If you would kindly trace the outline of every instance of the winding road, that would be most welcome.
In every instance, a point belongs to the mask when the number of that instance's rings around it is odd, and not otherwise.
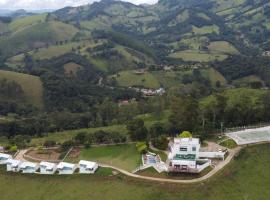
[[[229,154],[227,158],[222,162],[216,166],[207,174],[201,177],[193,179],[187,180],[179,180],[163,178],[151,177],[134,174],[125,170],[111,165],[98,163],[100,167],[102,167],[106,168],[110,168],[114,170],[118,171],[123,174],[127,176],[135,178],[144,180],[160,182],[173,183],[189,184],[194,183],[198,183],[204,181],[208,179],[214,175],[226,166],[234,157],[241,149],[243,147],[238,146],[237,148],[230,150],[228,150]],[[24,154],[28,151],[26,150],[21,150],[17,155],[15,159],[16,159],[24,161],[28,161],[24,158]]]
[[[214,175],[226,166],[234,157],[241,149],[241,147],[238,147],[232,150],[229,150],[229,154],[227,158],[223,162],[218,165],[211,171],[207,174],[201,177],[189,180],[179,180],[162,178],[158,178],[145,176],[134,174],[122,169],[109,165],[103,164],[99,164],[101,167],[114,169],[114,170],[118,171],[123,174],[130,177],[146,180],[153,181],[161,182],[174,183],[178,183],[187,184],[196,183],[204,181],[208,179]]]

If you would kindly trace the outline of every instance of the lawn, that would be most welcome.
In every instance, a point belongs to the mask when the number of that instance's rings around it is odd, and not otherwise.
[[[202,51],[200,51],[194,50],[196,51],[190,50],[185,50],[183,51],[178,51],[169,55],[169,57],[177,59],[181,59],[185,61],[190,61],[203,62],[207,62],[214,61],[216,60],[221,61],[227,58],[227,55],[223,54],[218,54],[210,53]]]
[[[237,145],[235,141],[231,139],[227,139],[229,140],[226,140],[220,143],[220,145],[230,149],[232,149],[236,147],[237,147]]]
[[[64,131],[60,132],[48,133],[46,136],[37,138],[33,138],[31,142],[31,145],[41,145],[47,140],[52,140],[58,142],[56,143],[61,143],[68,140],[72,139],[75,136],[80,132],[93,133],[100,130],[109,131],[113,131],[123,133],[127,133],[127,130],[125,125],[115,125],[113,126],[102,127],[96,128],[88,128],[73,130]]]
[[[159,88],[160,86],[159,82],[158,81],[151,73],[147,72],[144,74],[139,75],[134,73],[134,71],[121,71],[116,77],[116,79],[119,85],[128,87],[131,86],[141,86],[147,88]]]
[[[262,200],[269,199],[270,193],[269,187],[270,183],[270,171],[267,170],[270,162],[270,144],[252,146],[247,148],[223,170],[219,174],[207,181],[202,183],[185,185],[181,184],[168,184],[153,182],[146,182],[135,179],[128,178],[122,175],[112,176],[106,176],[106,174],[112,174],[105,169],[103,169],[95,175],[52,176],[44,176],[16,174],[7,173],[0,169],[0,186],[1,200],[34,200],[38,199],[43,200],[62,200],[66,199],[71,200],[75,199],[86,200],[90,199],[117,200],[155,200],[160,199],[173,200],[177,200],[181,199],[186,200],[241,200],[245,199],[256,200]]]
[[[132,171],[141,164],[141,156],[137,150],[135,144],[124,144],[122,145],[103,146],[97,147],[92,147],[88,149],[83,149],[80,154],[79,158],[75,159],[67,159],[68,161],[77,162],[80,160],[89,160],[94,161],[105,164],[109,164],[129,171]]]
[[[17,82],[22,88],[24,92],[26,99],[26,101],[30,104],[32,104],[40,108],[43,108],[43,88],[42,83],[39,77],[26,74],[19,73],[8,71],[0,70],[0,79],[4,79],[4,78],[8,80]]]
[[[70,75],[74,75],[76,76],[78,70],[82,69],[83,68],[82,66],[75,63],[73,62],[69,62],[71,63],[68,63],[63,66],[64,68],[65,74]]]

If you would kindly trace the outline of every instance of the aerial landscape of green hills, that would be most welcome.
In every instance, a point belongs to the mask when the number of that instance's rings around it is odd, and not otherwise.
[[[0,151],[17,156],[19,152],[26,151],[52,160],[55,152],[58,160],[76,163],[83,159],[104,163],[94,176],[43,176],[6,173],[4,167],[0,166],[0,199],[97,199],[268,199],[269,173],[267,169],[269,160],[269,144],[242,145],[226,134],[232,130],[241,130],[250,127],[260,127],[270,125],[270,0],[161,0],[152,4],[134,4],[133,1],[101,0],[78,6],[60,6],[59,9],[13,10],[0,9]],[[201,174],[193,175],[158,174],[153,168],[141,170],[141,162],[145,162],[143,155],[149,151],[154,155],[160,155],[159,159],[167,160],[168,146],[174,137],[181,137],[179,133],[189,133],[197,138],[202,148],[215,148],[219,152],[228,152],[222,161],[214,160]],[[201,179],[198,183],[180,182]],[[47,151],[48,147],[56,150],[52,153]],[[226,164],[219,168],[219,162]],[[175,180],[170,182],[163,178]],[[153,180],[149,181],[149,175]]]

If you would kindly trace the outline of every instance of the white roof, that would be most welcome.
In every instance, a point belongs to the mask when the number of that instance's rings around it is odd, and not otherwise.
[[[86,168],[91,168],[95,167],[97,163],[95,162],[88,161],[82,160],[78,163],[81,165],[86,165]]]
[[[23,162],[20,166],[20,168],[26,168],[27,167],[36,168],[38,164],[37,163],[27,162]]]
[[[43,166],[47,169],[53,169],[56,165],[57,164],[53,163],[42,161],[40,164],[40,166]]]
[[[64,167],[68,168],[72,168],[72,170],[75,166],[75,164],[63,162],[60,162],[57,166],[58,169],[63,169]]]
[[[174,138],[174,143],[177,144],[190,144],[195,145],[199,144],[199,138]]]
[[[3,158],[8,158],[6,159],[13,157],[11,155],[7,154],[0,153],[0,157]]]
[[[12,165],[12,166],[16,166],[20,164],[22,162],[20,160],[8,159],[6,163]]]

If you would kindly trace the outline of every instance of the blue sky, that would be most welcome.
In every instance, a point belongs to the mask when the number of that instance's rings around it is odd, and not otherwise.
[[[78,6],[83,5],[94,2],[99,0],[0,0],[0,9],[21,9],[21,8],[30,10],[49,9],[57,9],[68,6]],[[157,0],[124,0],[122,1],[127,1],[136,4],[140,4],[145,3],[152,4],[157,2]]]

